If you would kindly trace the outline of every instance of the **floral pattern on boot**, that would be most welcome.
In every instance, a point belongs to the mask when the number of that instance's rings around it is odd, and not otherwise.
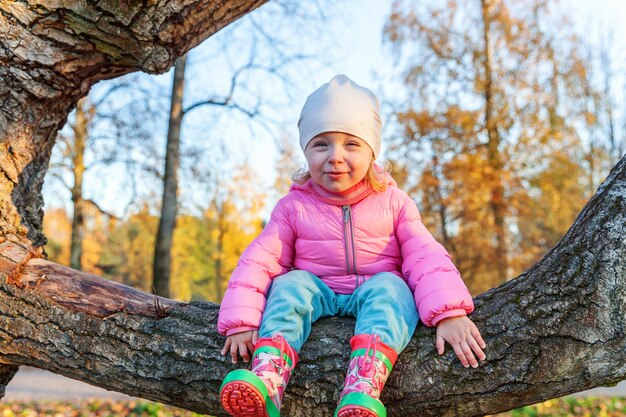
[[[349,417],[353,416],[366,417],[386,417],[386,410],[379,398],[389,375],[397,358],[397,353],[390,347],[380,341],[378,335],[356,335],[351,339],[352,353],[344,386],[339,399],[338,407],[335,413],[335,417]]]
[[[385,383],[390,373],[383,361],[377,358],[359,356],[353,358],[350,362],[347,373],[344,388],[341,394],[343,396],[351,392],[361,392],[375,398],[379,398]]]

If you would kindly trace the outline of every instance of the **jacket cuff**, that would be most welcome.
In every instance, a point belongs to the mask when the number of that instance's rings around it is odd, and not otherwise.
[[[467,311],[464,309],[452,309],[454,310],[449,310],[437,315],[431,321],[431,325],[435,327],[438,323],[444,319],[452,317],[462,317],[467,315]]]
[[[226,335],[227,337],[234,334],[252,330],[258,330],[258,328],[257,327],[249,326],[240,326],[242,327],[238,327],[232,328],[226,331]]]

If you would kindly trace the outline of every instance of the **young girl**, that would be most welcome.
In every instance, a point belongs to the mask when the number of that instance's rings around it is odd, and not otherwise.
[[[444,341],[449,343],[464,366],[478,367],[477,359],[484,360],[485,343],[475,325],[467,316],[473,309],[472,299],[449,255],[424,227],[415,204],[375,162],[381,143],[381,126],[378,101],[374,93],[340,74],[308,96],[299,120],[300,145],[306,157],[308,171],[299,175],[288,194],[278,202],[265,229],[244,252],[230,280],[220,310],[218,329],[227,338],[221,354],[230,353],[234,364],[239,354],[247,363],[252,358],[251,370],[234,370],[225,377],[220,392],[221,405],[233,416],[278,417],[283,393],[298,359],[298,353],[309,335],[313,323],[322,316],[347,315],[356,317],[355,336],[350,340],[352,355],[335,416],[385,416],[386,412],[379,396],[397,358],[412,337],[419,318],[428,326],[437,326],[436,346],[439,354],[444,353]]]

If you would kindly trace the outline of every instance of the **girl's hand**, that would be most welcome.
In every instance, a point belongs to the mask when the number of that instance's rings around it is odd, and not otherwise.
[[[254,347],[258,339],[258,330],[251,330],[233,334],[227,337],[223,348],[220,355],[225,355],[230,352],[232,363],[237,363],[237,355],[240,354],[245,363],[250,361],[250,355],[254,352]]]
[[[478,363],[474,355],[475,353],[481,361],[486,359],[486,356],[482,349],[486,348],[486,344],[482,338],[478,329],[474,323],[466,316],[454,317],[444,319],[437,324],[436,339],[436,345],[439,356],[444,353],[445,340],[449,343],[465,368],[472,365],[473,369],[478,367]]]

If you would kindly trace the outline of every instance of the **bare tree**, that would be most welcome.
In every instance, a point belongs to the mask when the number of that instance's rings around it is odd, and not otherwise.
[[[187,57],[185,54],[176,61],[173,80],[165,162],[165,167],[163,179],[163,190],[161,212],[156,240],[153,265],[153,287],[156,294],[166,297],[171,296],[169,287],[170,281],[171,252],[174,228],[176,222],[178,179],[177,173],[179,164],[181,127],[183,119],[183,98],[185,82],[185,69]]]
[[[118,98],[115,93],[122,91],[128,93],[131,86],[129,81],[124,80],[109,85],[99,97],[85,97],[80,100],[69,123],[69,129],[60,131],[53,151],[48,176],[52,181],[60,183],[71,195],[72,214],[70,253],[70,267],[82,270],[82,251],[85,223],[85,210],[91,208],[110,219],[117,219],[116,215],[100,206],[94,199],[85,196],[84,189],[86,174],[92,169],[119,163],[129,166],[140,164],[132,156],[133,149],[146,146],[148,132],[146,110],[140,111],[135,104],[129,106],[125,103],[112,111],[108,107],[108,102]],[[129,182],[135,182],[136,178],[131,176]]]

